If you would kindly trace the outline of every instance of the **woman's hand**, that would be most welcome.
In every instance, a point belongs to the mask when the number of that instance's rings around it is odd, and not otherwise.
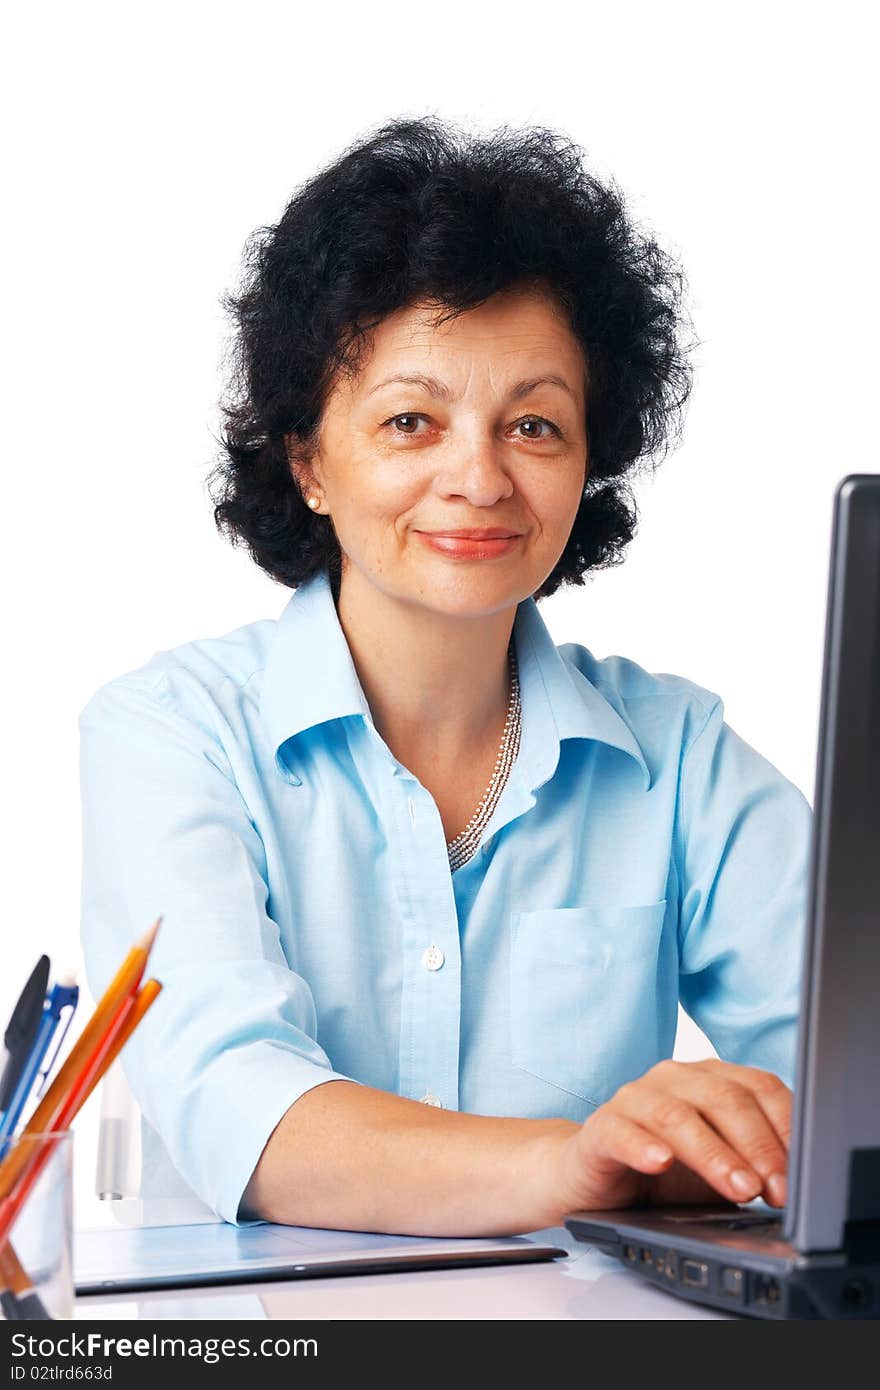
[[[639,1079],[623,1086],[557,1148],[556,1202],[561,1194],[567,1211],[621,1208],[641,1204],[700,1204],[725,1199],[741,1203],[761,1195],[772,1206],[782,1206],[786,1198],[786,1168],[790,1133],[792,1092],[777,1076],[758,1069],[713,1059],[696,1062],[661,1061]]]

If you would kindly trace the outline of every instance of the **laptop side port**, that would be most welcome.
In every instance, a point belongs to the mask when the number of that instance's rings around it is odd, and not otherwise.
[[[623,1247],[623,1251],[624,1259],[629,1263],[636,1263],[638,1258],[638,1251],[636,1246],[626,1243]]]
[[[744,1298],[745,1290],[745,1275],[743,1269],[725,1266],[720,1270],[719,1286],[722,1293],[741,1302]]]
[[[755,1274],[752,1281],[752,1302],[765,1305],[773,1305],[779,1302],[780,1296],[780,1286],[778,1280],[768,1275]]]
[[[841,1291],[841,1296],[844,1306],[851,1307],[870,1307],[872,1300],[872,1292],[871,1285],[865,1281],[859,1280],[849,1280]]]
[[[709,1283],[709,1274],[708,1265],[704,1262],[691,1259],[684,1259],[681,1263],[681,1282],[683,1286],[699,1288],[707,1288]]]
[[[676,1282],[678,1274],[678,1257],[677,1252],[670,1250],[666,1252],[664,1268],[664,1272],[666,1279],[673,1283]]]

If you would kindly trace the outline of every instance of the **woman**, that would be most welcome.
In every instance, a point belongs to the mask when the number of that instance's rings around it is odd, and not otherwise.
[[[281,617],[167,651],[98,691],[81,715],[85,844],[82,930],[92,989],[102,989],[126,943],[162,912],[154,969],[165,991],[125,1053],[127,1070],[153,1141],[178,1175],[224,1218],[437,1235],[520,1232],[555,1225],[571,1209],[726,1198],[783,1202],[810,814],[802,794],[727,726],[719,697],[686,680],[550,639],[536,600],[618,558],[635,528],[625,475],[666,443],[689,391],[679,271],[628,222],[620,196],[585,173],[577,149],[544,129],[466,140],[435,120],[393,122],[349,151],[295,194],[279,223],[255,236],[237,314],[237,393],[226,403],[225,460],[214,476],[217,523],[293,594]],[[671,1062],[679,999],[710,1036],[723,1061]]]

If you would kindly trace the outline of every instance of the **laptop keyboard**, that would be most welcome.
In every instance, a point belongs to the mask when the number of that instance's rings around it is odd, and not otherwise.
[[[778,1218],[762,1218],[750,1220],[746,1218],[733,1218],[731,1219],[723,1219],[718,1224],[729,1230],[748,1229],[752,1231],[758,1231],[770,1234],[782,1234],[782,1221]]]
[[[769,1217],[763,1212],[745,1212],[735,1215],[730,1215],[723,1213],[715,1213],[691,1215],[674,1215],[665,1211],[663,1219],[688,1224],[712,1225],[720,1229],[731,1230],[745,1229],[781,1235],[783,1223],[782,1216]]]

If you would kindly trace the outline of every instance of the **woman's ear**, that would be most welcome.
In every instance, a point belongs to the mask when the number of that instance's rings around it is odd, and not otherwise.
[[[301,443],[288,434],[285,438],[285,447],[292,477],[306,505],[314,512],[322,511],[323,501],[322,491],[316,479],[310,462],[303,452]]]
[[[304,498],[314,489],[314,480],[311,469],[303,451],[301,442],[292,435],[285,435],[284,442],[289,468],[295,484]]]

